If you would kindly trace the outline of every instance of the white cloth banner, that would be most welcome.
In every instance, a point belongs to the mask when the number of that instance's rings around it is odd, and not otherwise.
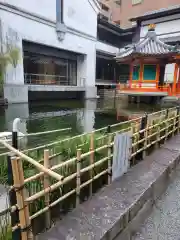
[[[132,133],[130,132],[125,132],[127,133],[117,134],[116,133],[114,144],[113,158],[112,171],[112,181],[113,181],[120,177],[125,173],[126,173],[129,167],[129,161],[131,152],[132,142]]]

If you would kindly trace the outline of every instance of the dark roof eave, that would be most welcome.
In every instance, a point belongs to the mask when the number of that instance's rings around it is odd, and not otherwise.
[[[132,27],[130,28],[124,29],[119,26],[118,26],[115,24],[109,22],[103,19],[99,18],[98,19],[98,25],[100,24],[105,26],[111,30],[113,30],[117,32],[117,33],[121,33],[121,34],[125,33],[129,33],[130,35],[135,33],[136,27]]]
[[[137,21],[142,22],[140,21],[155,19],[167,16],[173,15],[179,13],[180,13],[180,6],[179,8],[168,10],[170,9],[166,8],[168,9],[162,12],[158,12],[158,11],[154,13],[152,13],[145,15],[135,17],[128,19],[131,21]]]

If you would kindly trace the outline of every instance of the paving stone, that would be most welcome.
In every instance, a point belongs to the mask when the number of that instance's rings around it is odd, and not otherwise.
[[[156,240],[179,240],[180,238],[180,167],[178,167],[175,173],[171,183],[166,191],[156,203],[151,214],[147,219],[140,229],[135,235],[132,239],[133,240],[142,240],[140,239],[149,240],[151,239]]]

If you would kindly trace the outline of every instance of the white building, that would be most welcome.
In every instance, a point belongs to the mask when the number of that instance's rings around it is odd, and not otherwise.
[[[0,33],[1,49],[3,49],[7,42],[17,46],[20,50],[20,60],[16,68],[9,67],[5,78],[4,91],[5,98],[7,98],[9,103],[28,102],[28,96],[36,92],[37,96],[41,92],[43,93],[51,91],[58,95],[60,91],[65,93],[70,92],[85,92],[85,98],[95,98],[97,94],[95,84],[96,76],[96,52],[103,52],[107,54],[114,55],[120,49],[105,43],[97,42],[97,19],[100,8],[97,0],[30,0],[0,0],[0,21],[1,19]],[[59,84],[54,85],[53,82],[58,82]]]

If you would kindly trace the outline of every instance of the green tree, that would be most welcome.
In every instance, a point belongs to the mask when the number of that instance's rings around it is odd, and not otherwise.
[[[3,90],[4,78],[6,71],[8,65],[12,65],[14,69],[16,68],[19,61],[19,48],[11,46],[12,45],[8,45],[7,47],[7,51],[5,53],[1,52],[0,53],[0,92],[1,96],[3,94]]]

